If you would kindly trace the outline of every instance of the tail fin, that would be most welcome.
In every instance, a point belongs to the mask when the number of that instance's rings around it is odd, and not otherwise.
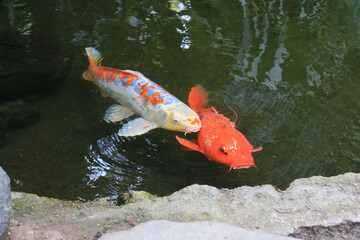
[[[207,94],[205,90],[201,85],[197,85],[193,87],[192,88],[190,92],[188,102],[191,108],[196,112],[206,107],[208,103],[209,100],[207,99],[208,97],[208,92]]]
[[[101,58],[101,53],[94,48],[90,47],[86,47],[88,48],[85,48],[89,61],[89,62],[92,67],[96,67],[101,66],[102,56]]]

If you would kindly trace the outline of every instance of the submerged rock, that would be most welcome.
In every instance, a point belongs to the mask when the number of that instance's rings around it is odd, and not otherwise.
[[[0,167],[0,240],[4,239],[7,235],[7,233],[9,225],[11,212],[11,199],[10,182],[9,178],[5,171]]]
[[[39,118],[40,114],[32,109],[31,105],[22,100],[17,100],[9,102],[0,105],[0,146],[5,145],[5,138],[7,130],[13,130],[28,126],[35,123]]]
[[[33,109],[31,105],[26,102],[22,100],[17,100],[9,102],[8,102],[4,104],[0,105],[0,122],[2,121],[6,129],[14,130],[17,129],[30,125],[36,122],[39,118],[40,114],[34,110]]]

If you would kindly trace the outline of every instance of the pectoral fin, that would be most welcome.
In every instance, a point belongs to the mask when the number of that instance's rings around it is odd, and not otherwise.
[[[262,147],[261,146],[255,149],[250,150],[251,153],[257,152],[262,150]]]
[[[179,142],[184,148],[185,150],[192,151],[198,151],[202,153],[204,153],[201,149],[197,144],[193,142],[176,136],[176,138]]]
[[[134,114],[132,111],[125,107],[117,104],[112,104],[107,110],[104,117],[104,120],[109,123],[110,122],[115,122],[120,121],[125,118],[129,117]]]
[[[123,127],[119,130],[118,135],[127,137],[141,135],[153,129],[157,128],[157,125],[145,119],[140,117],[141,118],[137,118],[123,125]]]

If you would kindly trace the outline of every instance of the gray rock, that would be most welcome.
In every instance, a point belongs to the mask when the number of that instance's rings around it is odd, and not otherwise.
[[[295,180],[286,191],[280,191],[269,185],[250,187],[245,186],[233,189],[218,189],[214,187],[203,185],[192,185],[178,191],[169,196],[158,197],[142,191],[132,191],[124,196],[127,203],[121,206],[116,206],[102,198],[93,202],[79,203],[46,198],[24,193],[13,193],[13,206],[14,212],[13,216],[18,216],[16,220],[12,225],[14,229],[26,231],[27,224],[31,222],[35,226],[41,226],[41,232],[32,239],[40,239],[42,233],[46,228],[59,229],[65,225],[73,234],[78,229],[95,229],[100,232],[105,231],[109,232],[123,230],[148,221],[161,219],[176,222],[208,221],[228,223],[250,231],[259,231],[276,235],[287,236],[302,227],[310,227],[310,231],[316,226],[334,226],[347,222],[346,228],[353,223],[360,222],[360,174],[347,173],[333,177],[314,177]],[[26,235],[16,235],[18,239],[24,238],[29,239]],[[25,224],[18,227],[18,222]],[[25,214],[27,223],[23,222]],[[12,233],[13,238],[16,233]]]
[[[10,180],[8,176],[4,170],[0,167],[0,190],[1,188],[0,195],[0,239],[4,239],[6,237],[10,219],[11,211],[11,197],[10,184]]]
[[[233,240],[290,240],[296,238],[285,237],[259,232],[248,231],[240,227],[228,224],[215,222],[207,222],[201,221],[185,223],[173,222],[162,220],[155,220],[139,224],[138,226],[128,230],[105,234],[98,240],[141,240],[145,239],[150,240],[182,240],[186,239],[197,240],[222,240],[220,239]]]
[[[129,203],[122,208],[122,212],[132,217],[131,220],[135,222],[141,222],[145,220],[160,219],[183,222],[196,221],[215,221],[233,224],[253,231],[257,230],[278,235],[288,235],[301,226],[314,226],[318,225],[327,226],[338,225],[345,221],[360,222],[360,174],[346,173],[346,174],[328,178],[320,176],[295,180],[286,191],[280,191],[269,185],[253,187],[245,186],[233,189],[218,189],[214,187],[203,185],[191,185],[167,197],[157,198],[147,193],[139,191],[130,192],[128,198]],[[142,211],[138,210],[141,205]]]

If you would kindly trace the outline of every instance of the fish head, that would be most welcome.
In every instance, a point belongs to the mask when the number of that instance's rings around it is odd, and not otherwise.
[[[230,170],[233,169],[239,169],[243,168],[256,167],[252,154],[254,152],[261,151],[262,147],[255,149],[253,147],[243,136],[238,137],[239,133],[234,135],[222,136],[216,136],[211,139],[209,138],[205,140],[204,145],[205,150],[204,151],[210,160],[219,162],[230,166]]]
[[[199,118],[198,114],[189,107],[183,103],[175,105],[163,107],[156,112],[158,113],[155,114],[158,124],[163,128],[174,131],[178,131],[187,133],[192,132],[198,132],[201,127],[201,122]]]
[[[246,150],[248,151],[236,151],[233,156],[231,160],[229,161],[231,162],[230,166],[230,170],[233,169],[239,169],[252,167],[256,167],[253,157],[250,150]]]

